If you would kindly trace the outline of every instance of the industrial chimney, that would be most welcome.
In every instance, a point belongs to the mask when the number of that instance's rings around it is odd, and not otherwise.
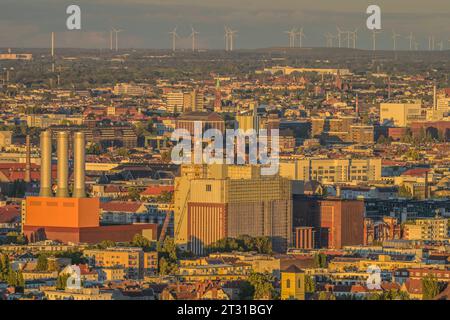
[[[85,190],[85,134],[82,132],[77,132],[74,136],[74,183],[73,198],[82,198],[86,197]]]
[[[57,137],[57,190],[56,197],[69,197],[68,186],[68,174],[69,170],[68,155],[68,133],[64,131],[59,131]]]
[[[26,138],[26,159],[25,176],[24,181],[28,183],[32,182],[31,181],[31,150],[30,135],[27,135]]]
[[[52,192],[51,185],[52,187],[51,176],[51,161],[52,155],[51,157],[52,152],[51,139],[51,131],[47,130],[42,132],[40,137],[41,155],[41,161],[40,194],[41,197],[52,197]]]

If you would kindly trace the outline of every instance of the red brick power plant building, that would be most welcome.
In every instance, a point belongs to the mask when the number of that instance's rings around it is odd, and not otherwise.
[[[32,242],[49,239],[61,241],[65,243],[69,242],[78,243],[96,243],[106,240],[121,242],[130,241],[136,234],[140,234],[151,240],[156,240],[157,234],[157,224],[137,224],[106,226],[100,226],[100,203],[99,198],[87,198],[85,190],[85,135],[81,132],[74,133],[74,180],[72,198],[69,194],[69,133],[64,131],[59,131],[57,135],[57,187],[56,196],[53,196],[51,171],[52,159],[52,135],[50,131],[44,131],[41,135],[41,171],[40,192],[39,196],[27,197],[25,203],[25,215],[23,223],[23,231],[28,240]]]
[[[347,245],[362,245],[364,242],[364,201],[356,200],[347,200],[336,198],[324,198],[324,199],[312,197],[294,196],[293,203],[293,225],[295,232],[295,247],[302,249],[310,249],[312,244],[316,248],[328,248],[339,249]]]

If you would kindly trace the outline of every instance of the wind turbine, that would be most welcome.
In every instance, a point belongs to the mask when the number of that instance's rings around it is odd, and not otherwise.
[[[118,29],[120,30],[118,30],[114,28],[112,28],[115,34],[115,50],[117,53],[118,49],[118,45],[119,41],[118,38],[118,34],[124,30]]]
[[[228,32],[229,46],[229,50],[232,51],[233,51],[234,47],[234,37],[238,31],[237,30],[233,30],[230,28],[228,28]]]
[[[113,29],[111,29],[110,32],[110,49],[112,52],[113,48]]]
[[[413,50],[414,37],[412,31],[409,36],[405,38],[409,39],[410,43],[410,51]]]
[[[401,36],[401,35],[396,33],[394,29],[392,33],[393,45],[393,50],[396,51],[397,47],[397,38]]]
[[[333,40],[334,36],[332,34],[328,33],[327,33],[323,36],[325,36],[326,42],[326,47],[330,48],[333,47]]]
[[[198,32],[192,27],[191,26],[192,31],[191,35],[190,35],[192,39],[192,51],[194,52],[196,49],[196,35],[197,35],[200,33]]]
[[[372,31],[373,45],[373,51],[376,51],[376,35],[381,33],[381,31],[372,30],[374,31]]]
[[[225,50],[228,51],[229,51],[229,30],[227,26],[224,27],[225,33],[224,37],[225,39]]]
[[[351,31],[347,31],[345,32],[347,35],[347,48],[350,48],[351,36],[352,31],[351,33]]]
[[[355,31],[351,32],[353,40],[353,49],[356,49],[356,45],[358,36],[357,33],[358,35],[358,28],[356,28]]]
[[[295,28],[293,28],[289,31],[285,31],[284,33],[288,34],[289,38],[289,47],[291,48],[295,47],[295,43],[296,33],[297,32]]]
[[[434,51],[435,47],[435,37],[434,35],[430,35],[429,38],[429,49],[430,51]]]
[[[338,47],[341,48],[341,42],[342,38],[341,34],[346,33],[344,32],[338,27],[337,26],[338,36],[337,34],[338,40]]]
[[[300,28],[298,32],[296,34],[299,38],[299,47],[302,48],[302,39],[306,37],[303,31],[303,28]],[[294,47],[295,45],[295,39],[294,41]]]
[[[172,35],[172,51],[176,52],[176,39],[179,37],[177,33],[177,26],[173,29],[174,30],[168,33]]]

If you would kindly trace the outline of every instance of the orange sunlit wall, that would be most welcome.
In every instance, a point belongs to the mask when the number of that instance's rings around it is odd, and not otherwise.
[[[46,197],[27,197],[26,202],[26,209],[25,226],[43,227],[59,227],[74,228],[95,227],[99,226],[99,198],[68,198]]]

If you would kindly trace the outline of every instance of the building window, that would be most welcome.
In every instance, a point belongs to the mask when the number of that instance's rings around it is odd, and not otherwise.
[[[213,187],[209,184],[207,184],[206,187],[206,192],[211,192],[212,188]]]
[[[298,285],[297,283],[298,288],[301,288],[301,281],[302,280],[298,279]]]
[[[288,288],[289,290],[290,286],[290,279],[287,279],[286,282],[286,288]]]

